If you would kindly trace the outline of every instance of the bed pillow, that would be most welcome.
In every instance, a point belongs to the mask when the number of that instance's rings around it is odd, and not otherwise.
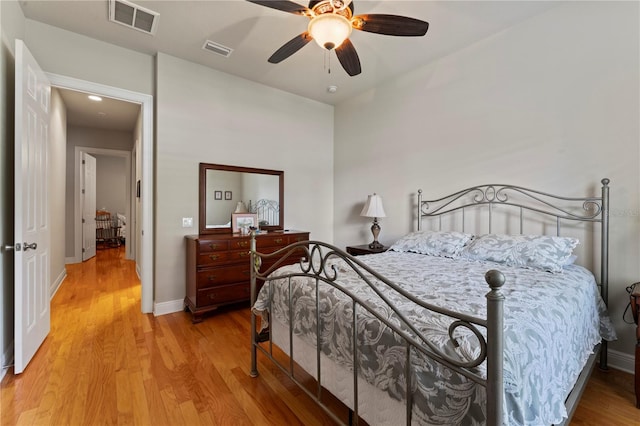
[[[553,272],[561,272],[564,266],[571,263],[573,250],[579,242],[576,238],[549,236],[517,235],[507,235],[487,234],[476,237],[462,252],[460,256],[468,259],[490,261],[514,266]]]
[[[391,246],[390,250],[398,252],[410,252],[434,256],[447,257],[456,257],[467,243],[473,238],[473,235],[459,232],[431,231],[415,231],[403,237]]]

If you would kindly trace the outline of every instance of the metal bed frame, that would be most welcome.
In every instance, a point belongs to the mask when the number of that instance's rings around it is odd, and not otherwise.
[[[295,357],[293,345],[293,325],[289,324],[288,366],[274,358],[273,343],[269,336],[258,335],[256,313],[251,313],[251,377],[258,377],[257,352],[259,351],[274,363],[337,423],[345,424],[322,400],[324,390],[321,384],[321,365],[320,314],[317,283],[323,282],[345,293],[352,300],[353,358],[353,405],[349,412],[349,424],[358,424],[358,351],[355,328],[358,310],[365,310],[383,323],[403,339],[406,349],[406,377],[410,377],[410,359],[413,352],[419,352],[486,388],[487,402],[487,425],[501,425],[503,408],[503,310],[504,296],[501,291],[505,276],[497,270],[490,270],[484,275],[489,288],[487,295],[487,318],[477,318],[441,308],[419,300],[354,257],[334,246],[318,241],[297,242],[271,254],[257,253],[255,234],[251,234],[251,306],[256,302],[259,283],[271,281],[270,274],[284,264],[286,258],[304,256],[300,261],[300,272],[277,276],[287,281],[290,289],[292,278],[303,276],[312,277],[316,283],[316,384],[313,392],[305,387],[295,373]],[[418,230],[422,229],[422,221],[428,218],[436,220],[438,229],[443,227],[443,217],[455,213],[460,215],[463,232],[470,209],[487,208],[488,232],[493,230],[494,209],[498,208],[501,213],[508,209],[508,217],[519,222],[519,233],[524,233],[526,214],[531,212],[553,221],[556,235],[561,235],[562,224],[576,222],[591,223],[600,228],[600,290],[605,304],[608,298],[609,178],[601,181],[601,195],[597,197],[562,197],[513,185],[483,185],[471,187],[436,200],[422,200],[422,191],[418,190],[417,215]],[[451,317],[449,336],[453,341],[453,332],[460,326],[474,333],[480,344],[480,353],[476,359],[468,361],[451,357],[443,353],[415,328],[380,289],[397,292],[419,306]],[[337,270],[329,266],[328,260],[337,258],[343,260],[394,312],[411,332],[407,332],[385,318],[339,283]],[[596,354],[600,352],[600,369],[607,369],[607,346],[605,340],[590,358],[566,402],[569,415],[563,424],[567,424],[573,413],[595,362]],[[410,389],[411,381],[406,382],[406,425],[411,424],[412,402]],[[486,379],[472,369],[487,360]],[[289,291],[289,318],[293,318],[291,291]],[[486,328],[486,340],[479,331],[478,326]],[[265,270],[260,270],[263,263],[271,265]]]

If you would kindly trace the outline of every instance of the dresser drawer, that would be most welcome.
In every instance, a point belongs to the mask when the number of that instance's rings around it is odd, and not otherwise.
[[[226,240],[202,240],[198,242],[199,244],[199,251],[201,254],[206,253],[220,251],[224,251],[228,250],[229,246],[229,242]]]
[[[238,239],[233,239],[229,241],[229,250],[245,249],[249,250],[250,248],[250,242],[249,238],[236,238]]]
[[[265,236],[259,236],[256,240],[256,247],[259,249],[265,247],[284,247],[288,242],[288,237],[283,235],[269,235]]]
[[[197,288],[200,289],[208,287],[237,282],[241,281],[248,282],[250,278],[250,271],[249,260],[244,264],[231,265],[224,267],[216,267],[199,270],[197,273]]]
[[[217,252],[201,253],[198,257],[198,263],[197,265],[199,268],[225,264],[229,263],[248,262],[249,254],[249,249],[244,250],[237,250],[221,252]]]
[[[298,242],[304,241],[308,241],[309,237],[309,234],[300,234],[296,235],[292,235],[288,236],[288,244],[292,244]]]
[[[201,289],[197,293],[197,306],[200,307],[227,303],[235,301],[239,301],[248,300],[250,296],[250,287],[249,283],[240,283],[238,284],[233,284]]]

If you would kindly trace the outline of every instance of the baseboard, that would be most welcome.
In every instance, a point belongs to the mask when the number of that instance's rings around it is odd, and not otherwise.
[[[607,357],[608,365],[609,367],[629,373],[634,375],[635,365],[635,360],[633,355],[609,349]]]
[[[82,261],[82,260],[75,257],[66,257],[65,260],[65,264],[72,264],[81,263]]]
[[[13,365],[14,355],[14,342],[12,341],[8,346],[4,353],[3,353],[0,361],[2,367],[0,371],[0,381],[3,379],[9,369]]]
[[[175,300],[166,302],[155,303],[153,312],[154,316],[158,316],[173,313],[182,311],[184,308],[184,299]]]
[[[52,299],[60,287],[62,283],[67,276],[66,268],[63,268],[63,269],[51,287],[50,286],[51,290],[50,298]]]

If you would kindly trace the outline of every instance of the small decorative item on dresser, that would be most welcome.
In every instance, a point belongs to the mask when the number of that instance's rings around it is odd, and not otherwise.
[[[257,227],[258,225],[257,214],[247,213],[232,213],[232,232],[235,233],[241,232],[244,235],[248,234],[249,227]]]
[[[373,195],[369,195],[367,200],[360,214],[362,217],[373,217],[374,219],[371,229],[374,238],[373,242],[369,244],[369,248],[377,250],[384,248],[382,244],[378,242],[378,236],[381,228],[378,223],[378,218],[384,217],[386,216],[384,210],[381,197],[375,193]]]
[[[380,248],[371,248],[369,244],[364,245],[348,246],[346,249],[347,253],[353,256],[381,253],[387,251],[389,247],[383,246],[381,244]]]

